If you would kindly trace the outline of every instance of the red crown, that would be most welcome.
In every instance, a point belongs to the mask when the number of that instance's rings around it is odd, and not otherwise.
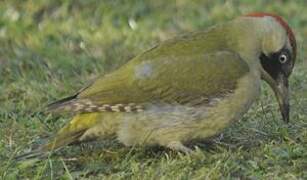
[[[295,61],[297,48],[296,41],[294,34],[292,30],[288,24],[283,18],[279,16],[274,14],[268,13],[254,12],[256,13],[250,13],[244,16],[255,17],[262,17],[269,16],[273,18],[286,30],[288,37],[290,41],[291,46],[293,50],[293,61],[294,59]]]

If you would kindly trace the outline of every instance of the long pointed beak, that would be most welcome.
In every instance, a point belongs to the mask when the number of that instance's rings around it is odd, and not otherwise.
[[[273,90],[277,99],[281,113],[283,119],[287,124],[289,121],[290,106],[289,103],[289,95],[288,80],[286,76],[282,74],[279,75],[275,81],[266,71],[262,69],[261,76],[269,85]]]

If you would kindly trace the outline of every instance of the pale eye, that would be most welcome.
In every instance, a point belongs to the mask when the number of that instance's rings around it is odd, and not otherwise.
[[[283,54],[282,53],[279,57],[279,62],[282,64],[286,63],[288,59],[287,55]]]

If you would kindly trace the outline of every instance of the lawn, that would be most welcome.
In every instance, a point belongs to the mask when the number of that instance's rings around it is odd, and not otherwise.
[[[227,0],[178,0],[174,1],[156,0],[143,1],[139,0],[124,1],[116,0],[103,1],[93,0],[44,0],[38,1],[2,0],[0,6],[0,178],[5,179],[155,179],[307,179],[307,61],[307,2],[303,0]],[[123,146],[114,139],[66,147],[44,159],[36,162],[15,162],[14,157],[42,143],[72,118],[68,115],[55,115],[44,113],[44,107],[52,101],[72,94],[97,77],[116,69],[136,55],[162,41],[182,33],[203,30],[214,24],[224,22],[238,16],[253,11],[273,12],[286,18],[294,31],[298,42],[298,56],[294,72],[290,79],[291,93],[291,123],[285,124],[281,119],[275,98],[267,85],[263,83],[261,96],[245,116],[218,136],[205,142],[196,142],[198,147],[193,155],[185,155],[158,147],[150,148],[137,147],[129,148]]]

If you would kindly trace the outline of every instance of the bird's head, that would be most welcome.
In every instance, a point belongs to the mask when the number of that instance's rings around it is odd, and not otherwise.
[[[266,81],[270,86],[273,90],[277,98],[282,116],[284,121],[289,122],[289,94],[288,79],[292,72],[295,63],[296,55],[297,50],[295,37],[290,27],[282,17],[273,14],[265,13],[252,13],[245,16],[253,18],[263,18],[264,24],[265,24],[262,30],[263,34],[261,42],[261,53],[259,58],[261,63],[261,75],[262,79]]]

